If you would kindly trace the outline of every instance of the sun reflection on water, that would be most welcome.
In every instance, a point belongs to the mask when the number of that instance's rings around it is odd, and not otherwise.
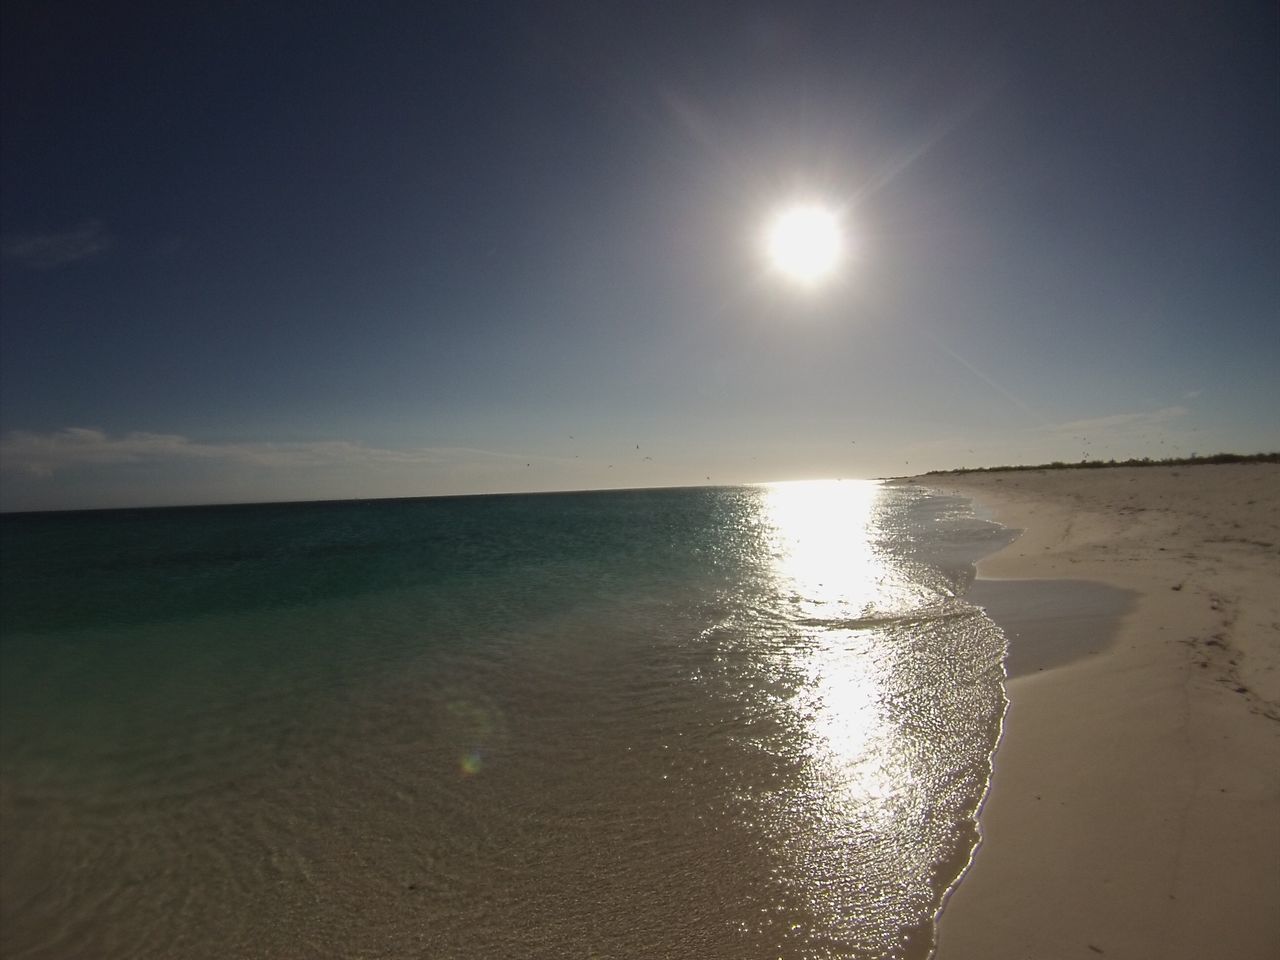
[[[979,612],[948,594],[925,586],[901,554],[883,548],[886,537],[909,536],[908,499],[873,482],[827,481],[768,485],[763,491],[760,510],[768,530],[776,595],[787,608],[772,624],[789,635],[764,645],[773,676],[788,677],[783,724],[800,767],[799,797],[781,798],[771,826],[783,861],[790,864],[786,895],[804,902],[811,936],[858,951],[905,930],[917,945],[900,955],[917,954],[929,936],[938,896],[972,845],[971,818],[981,791],[1003,701],[998,664],[1000,636]],[[856,929],[846,919],[882,902],[883,931]]]
[[[868,529],[879,485],[866,481],[804,481],[767,485],[763,507],[764,517],[773,530],[773,551],[777,576],[803,602],[806,612],[816,617],[857,616],[877,598],[876,583],[883,570],[872,549]]]
[[[827,801],[864,820],[883,824],[896,802],[909,792],[910,770],[892,722],[884,707],[884,682],[892,663],[887,651],[877,644],[870,624],[875,611],[893,605],[901,577],[873,546],[872,523],[880,485],[867,481],[812,481],[769,485],[764,510],[774,532],[775,569],[784,594],[789,594],[800,607],[800,624],[810,629],[809,643],[796,648],[791,666],[806,679],[796,691],[792,706],[805,723],[808,753]]]

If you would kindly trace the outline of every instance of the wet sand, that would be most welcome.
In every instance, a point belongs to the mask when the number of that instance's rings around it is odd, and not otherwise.
[[[1095,957],[1153,958],[1275,958],[1280,951],[1280,670],[1280,465],[1262,464],[993,473],[918,478],[920,484],[970,497],[997,521],[1026,531],[1014,544],[981,562],[974,595],[1009,632],[1014,655],[1038,648],[1045,655],[1011,664],[1008,712],[981,821],[983,844],[943,911],[938,936],[938,960]],[[1030,585],[1021,600],[1006,579],[1082,579],[1115,588],[1116,611],[1073,603],[1054,585]]]

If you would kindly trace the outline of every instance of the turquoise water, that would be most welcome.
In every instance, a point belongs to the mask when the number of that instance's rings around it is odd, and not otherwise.
[[[752,487],[12,515],[0,518],[3,601],[0,607],[0,952],[7,957],[494,957],[910,957],[928,954],[937,904],[966,861],[1004,705],[1001,631],[964,599],[973,558],[1003,542],[1003,530],[973,519],[963,504],[906,487],[834,482]]]

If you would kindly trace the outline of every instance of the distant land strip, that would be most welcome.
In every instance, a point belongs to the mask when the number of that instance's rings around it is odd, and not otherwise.
[[[1133,458],[1121,461],[1083,459],[1078,462],[1057,461],[1035,465],[1008,465],[988,467],[959,468],[947,470],[935,470],[927,472],[924,476],[969,474],[969,473],[1082,469],[1094,469],[1118,467],[1194,466],[1224,464],[1280,463],[1280,451],[1270,453],[1242,454],[1220,453],[1208,456],[1197,456],[1155,459],[1147,458]]]

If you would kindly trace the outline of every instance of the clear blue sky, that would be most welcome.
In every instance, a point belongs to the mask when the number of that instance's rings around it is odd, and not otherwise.
[[[953,465],[1280,449],[1280,12],[1274,3],[974,4],[747,2],[86,4],[12,1],[3,6],[3,280],[0,290],[0,507],[11,509],[607,487],[897,474]],[[794,197],[815,197],[841,211],[854,251],[831,285],[803,291],[769,273],[758,238],[768,213]]]

